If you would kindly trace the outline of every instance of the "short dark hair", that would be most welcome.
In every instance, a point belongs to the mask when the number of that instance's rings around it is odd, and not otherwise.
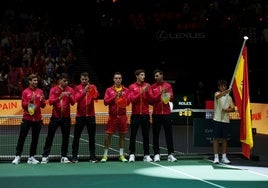
[[[145,70],[143,69],[138,69],[134,72],[135,76],[136,76],[140,74],[141,73],[145,73]]]
[[[159,69],[155,69],[153,72],[154,74],[159,73],[162,75],[163,73],[163,71]]]
[[[218,80],[217,85],[220,86],[227,86],[227,81],[225,80]]]
[[[115,74],[112,75],[121,75],[122,76],[121,72],[117,72],[119,71],[113,73]]]
[[[61,73],[59,77],[60,81],[62,79],[67,79],[68,81],[69,77],[67,73]]]
[[[89,73],[85,72],[82,72],[80,75],[80,76],[89,77]]]
[[[32,79],[37,78],[39,77],[35,74],[30,74],[27,79],[29,80],[27,81],[32,81]]]

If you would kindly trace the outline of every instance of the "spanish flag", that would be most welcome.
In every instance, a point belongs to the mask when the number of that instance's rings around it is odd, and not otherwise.
[[[247,52],[247,48],[244,44],[243,46],[236,67],[233,78],[232,88],[234,97],[235,103],[239,112],[241,122],[240,127],[240,140],[242,144],[242,153],[246,158],[250,159],[251,150],[253,146],[252,129],[251,113],[250,102],[249,90],[248,69]]]

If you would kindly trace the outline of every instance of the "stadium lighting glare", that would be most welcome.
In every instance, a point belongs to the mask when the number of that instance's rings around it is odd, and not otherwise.
[[[251,181],[266,181],[268,176],[264,174],[265,167],[252,167],[242,166],[238,167],[230,165],[217,165],[219,169],[217,169],[217,174],[215,174],[215,169],[213,165],[209,164],[199,163],[197,169],[196,165],[175,165],[169,166],[159,164],[151,163],[156,165],[156,167],[151,167],[141,168],[134,171],[134,173],[141,175],[155,177],[174,179],[191,180],[199,180],[204,182],[210,184],[214,181],[233,181],[237,182],[241,181],[245,182],[246,181],[250,182]],[[250,171],[253,175],[246,179],[243,177]],[[210,174],[214,174],[213,176],[208,175]]]

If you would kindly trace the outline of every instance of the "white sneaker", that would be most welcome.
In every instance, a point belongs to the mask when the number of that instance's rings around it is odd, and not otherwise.
[[[131,154],[129,158],[129,162],[135,162],[135,155],[133,154]]]
[[[41,163],[37,160],[32,156],[33,157],[29,157],[27,163],[30,164],[37,164]]]
[[[154,162],[159,162],[160,160],[160,155],[158,154],[157,153],[154,157]]]
[[[66,157],[62,157],[60,162],[63,163],[70,163],[69,159]]]
[[[19,156],[15,156],[14,161],[13,159],[12,164],[19,164],[21,160],[21,157]]]
[[[222,158],[221,162],[225,164],[230,164],[231,163],[230,159],[229,161],[227,157],[223,158]]]
[[[153,161],[151,157],[149,155],[145,155],[143,161],[146,162],[152,162]]]
[[[218,157],[214,158],[213,164],[214,163],[215,164],[219,164],[219,158]]]
[[[176,162],[178,160],[171,154],[169,155],[168,156],[168,161],[171,162]]]
[[[47,157],[42,157],[41,164],[47,164],[49,162],[49,158]]]

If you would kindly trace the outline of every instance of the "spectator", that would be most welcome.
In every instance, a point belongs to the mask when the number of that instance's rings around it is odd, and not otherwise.
[[[16,69],[16,67],[12,66],[11,69],[8,74],[8,92],[10,96],[14,96],[19,95],[19,83],[20,85],[19,77],[19,73]]]

